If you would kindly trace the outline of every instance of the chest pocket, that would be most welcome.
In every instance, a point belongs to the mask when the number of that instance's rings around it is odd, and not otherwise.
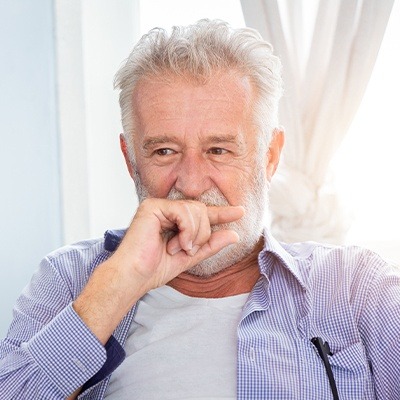
[[[337,352],[333,356],[329,356],[329,360],[335,380],[339,395],[339,400],[362,400],[371,400],[375,399],[373,384],[372,375],[365,353],[363,344],[358,342],[343,349]],[[327,385],[329,385],[328,378],[326,374],[325,369],[321,361],[321,367],[325,374],[325,381]]]

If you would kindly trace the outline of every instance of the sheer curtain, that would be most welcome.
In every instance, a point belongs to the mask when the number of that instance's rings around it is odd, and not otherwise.
[[[329,174],[330,161],[346,133],[365,91],[377,56],[394,0],[351,0],[319,1],[310,45],[304,45],[304,34],[303,15],[305,3],[301,0],[241,0],[246,24],[258,30],[264,38],[274,46],[275,52],[282,58],[285,93],[281,103],[280,120],[285,129],[287,138],[282,163],[272,183],[270,194],[272,218],[272,230],[277,238],[289,242],[308,240],[341,243],[348,228],[348,222]]]

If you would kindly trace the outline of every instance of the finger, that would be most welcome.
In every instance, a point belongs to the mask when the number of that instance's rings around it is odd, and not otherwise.
[[[206,205],[202,203],[193,201],[169,201],[165,201],[161,210],[161,216],[160,221],[163,228],[169,229],[173,226],[178,229],[176,235],[168,242],[167,249],[168,253],[172,255],[183,249],[187,252],[191,251],[194,245],[196,248],[193,254],[197,251],[197,249],[207,241],[211,233],[210,222],[209,224],[208,213]]]
[[[169,240],[166,247],[167,252],[172,256],[182,250],[182,247],[180,243],[178,235],[176,235]]]
[[[176,236],[178,238],[181,248],[186,251],[190,251],[193,247],[193,241],[196,236],[198,228],[198,211],[192,204],[188,203],[184,203],[182,204],[178,204],[179,208],[175,211],[178,213],[182,212],[183,213],[177,216],[176,221],[178,232]]]
[[[227,223],[235,221],[243,217],[244,213],[244,207],[240,206],[207,206],[208,217],[211,225]]]
[[[194,202],[185,203],[191,216],[193,217],[194,227],[193,229],[183,229],[183,224],[178,226],[179,232],[177,236],[181,246],[177,246],[175,240],[171,245],[171,254],[183,249],[189,256],[194,256],[203,245],[209,241],[211,233],[211,224],[221,224],[235,221],[241,218],[244,214],[244,208],[241,206],[214,206],[206,207],[203,203]],[[190,240],[190,246],[185,247],[185,244]]]
[[[194,265],[205,259],[210,257],[217,253],[227,246],[237,243],[239,240],[239,235],[235,231],[231,230],[221,230],[212,233],[207,243],[200,247],[196,254],[192,258],[192,264]]]
[[[191,256],[195,255],[202,245],[206,244],[210,238],[211,234],[211,227],[206,207],[201,211],[203,211],[199,217],[198,222],[198,226],[197,233],[193,241],[193,248],[186,252]]]
[[[193,240],[197,234],[198,226],[198,216],[196,215],[198,212],[192,204],[188,202],[176,201],[167,201],[162,208],[160,215],[156,215],[160,218],[161,227],[165,229],[169,229],[175,226],[178,231],[175,237],[178,239],[180,248],[186,251],[191,250],[193,246]],[[175,252],[178,247],[174,240],[174,248],[173,252]]]
[[[184,230],[178,225],[179,230],[175,236],[168,241],[167,248],[168,253],[172,255],[183,249],[191,256],[195,254],[201,246],[209,240],[211,233],[211,228],[208,216],[207,208],[205,205],[197,203],[191,203],[189,206],[190,212],[193,218],[194,224],[194,229],[190,231],[188,229]],[[192,247],[186,248],[184,246],[184,242],[191,241]]]
[[[239,240],[239,236],[235,231],[231,230],[221,230],[212,233],[209,241],[202,246],[194,256],[190,256],[187,252],[181,250],[175,253],[174,257],[177,263],[185,266],[182,272],[192,267],[202,261],[212,256],[220,251],[224,248],[230,245],[237,243]]]

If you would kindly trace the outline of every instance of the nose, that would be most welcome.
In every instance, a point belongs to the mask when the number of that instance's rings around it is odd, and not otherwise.
[[[187,198],[192,199],[198,198],[203,193],[212,188],[212,181],[209,172],[209,167],[205,158],[200,154],[196,154],[194,152],[189,152],[183,155],[179,163],[176,168],[176,177],[175,188]]]

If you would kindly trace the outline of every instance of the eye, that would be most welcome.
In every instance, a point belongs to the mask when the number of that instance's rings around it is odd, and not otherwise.
[[[208,154],[217,155],[223,155],[228,153],[228,150],[221,148],[217,147],[213,147],[208,150],[207,151]]]
[[[161,156],[166,156],[171,155],[175,153],[175,151],[169,148],[161,148],[154,151],[155,154]]]

